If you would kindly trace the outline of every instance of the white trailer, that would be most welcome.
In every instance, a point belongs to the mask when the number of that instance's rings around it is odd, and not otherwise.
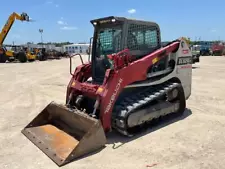
[[[81,54],[87,54],[87,53],[89,49],[89,44],[73,44],[69,45],[64,45],[63,48],[63,52],[66,52],[70,54],[80,53]]]

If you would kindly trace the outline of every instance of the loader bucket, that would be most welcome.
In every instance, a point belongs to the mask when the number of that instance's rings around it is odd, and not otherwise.
[[[52,102],[44,108],[41,113],[36,116],[21,132],[34,144],[41,150],[59,166],[65,165],[65,164],[70,162],[81,156],[86,155],[99,149],[103,148],[106,143],[106,137],[100,121],[82,113],[77,110],[73,111],[69,109],[62,105]]]

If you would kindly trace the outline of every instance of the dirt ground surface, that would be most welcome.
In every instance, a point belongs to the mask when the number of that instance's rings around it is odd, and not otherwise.
[[[163,123],[147,131],[132,139],[128,139],[114,133],[108,134],[108,142],[105,148],[99,152],[73,162],[66,165],[60,168],[67,169],[122,169],[127,168],[142,169],[146,168],[165,169],[188,169],[192,168],[199,169],[222,169],[225,165],[225,79],[225,57],[211,57],[202,57],[200,62],[193,65],[193,73],[192,94],[187,103],[187,109],[183,116]],[[70,79],[69,68],[69,59],[29,63],[12,63],[0,64],[0,163],[1,169],[5,168],[10,169],[56,169],[59,167],[23,135],[20,132],[50,101],[55,101],[64,104],[67,85]],[[79,58],[74,58],[74,65],[80,63]]]

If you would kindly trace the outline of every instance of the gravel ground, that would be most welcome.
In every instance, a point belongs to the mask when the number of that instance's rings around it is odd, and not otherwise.
[[[192,94],[187,103],[188,108],[182,118],[177,118],[173,120],[167,121],[153,128],[133,139],[127,139],[114,133],[108,134],[108,142],[105,148],[97,153],[78,160],[66,165],[60,168],[67,169],[84,169],[88,168],[93,169],[121,169],[127,168],[142,169],[146,168],[173,169],[183,168],[188,169],[193,168],[198,169],[220,169],[224,168],[225,162],[225,92],[224,88],[225,84],[225,57],[201,57],[201,61],[193,66],[193,73]],[[1,168],[14,169],[54,169],[59,167],[53,162],[26,138],[21,134],[21,130],[51,101],[55,101],[61,103],[65,103],[65,95],[67,84],[70,80],[69,67],[69,59],[63,59],[50,61],[29,63],[24,64],[18,63],[0,64],[0,111],[1,115],[0,120],[0,157]],[[80,60],[75,58],[74,63],[79,64]]]

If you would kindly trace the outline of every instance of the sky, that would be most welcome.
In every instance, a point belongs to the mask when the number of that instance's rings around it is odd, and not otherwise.
[[[90,22],[90,20],[108,16],[120,16],[156,22],[160,27],[162,41],[171,41],[182,36],[189,37],[193,40],[225,40],[225,12],[224,8],[225,4],[225,0],[190,0],[186,1],[176,0],[139,0],[115,0],[111,1],[101,0],[89,0],[84,1],[76,0],[22,0],[18,1],[14,0],[9,0],[1,4],[0,26],[3,27],[11,13],[14,12],[19,13],[26,12],[34,22],[27,22],[15,21],[4,43],[9,44],[13,43],[18,44],[32,42],[36,43],[41,42],[41,35],[38,29],[43,29],[43,42],[62,42],[69,41],[74,43],[83,42],[89,42],[89,38],[93,36],[93,27]]]

